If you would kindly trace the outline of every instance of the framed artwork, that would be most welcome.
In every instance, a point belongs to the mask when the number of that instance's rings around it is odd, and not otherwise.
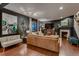
[[[62,21],[61,22],[61,26],[68,26],[68,18],[67,18]]]
[[[16,34],[17,32],[17,16],[11,15],[12,14],[2,13],[2,35],[12,34]]]

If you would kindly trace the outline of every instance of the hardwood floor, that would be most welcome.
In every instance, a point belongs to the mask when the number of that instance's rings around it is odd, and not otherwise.
[[[27,44],[21,43],[23,44],[16,45],[6,48],[6,50],[3,54],[2,52],[2,48],[0,48],[0,56],[48,56],[59,55],[57,53],[50,51],[40,48],[34,46],[28,45],[27,47]],[[63,39],[62,44],[60,48],[59,56],[79,56],[79,47],[75,45],[71,45],[66,39]]]
[[[30,45],[27,45],[27,55],[30,56],[58,56],[59,54],[59,53],[51,51],[50,51],[46,49],[41,48]]]
[[[27,45],[25,44],[19,44],[21,45],[16,45],[6,48],[5,52],[3,53],[1,48],[0,50],[0,55],[3,56],[23,56],[27,55]]]
[[[62,56],[79,56],[79,46],[70,44],[67,40],[68,39],[63,39],[62,46],[61,46],[59,55]]]

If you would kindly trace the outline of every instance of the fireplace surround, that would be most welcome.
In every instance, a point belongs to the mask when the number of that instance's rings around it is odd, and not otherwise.
[[[66,35],[68,41],[68,37],[70,36],[70,30],[68,29],[60,29],[60,38],[62,39],[63,34]]]

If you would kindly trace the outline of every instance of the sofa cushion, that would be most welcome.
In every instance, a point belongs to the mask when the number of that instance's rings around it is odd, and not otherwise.
[[[2,37],[1,40],[1,42],[5,42],[8,41],[7,37]]]

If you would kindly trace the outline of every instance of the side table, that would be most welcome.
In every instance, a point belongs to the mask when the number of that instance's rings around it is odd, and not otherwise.
[[[23,43],[27,43],[27,37],[24,37],[23,39]]]

